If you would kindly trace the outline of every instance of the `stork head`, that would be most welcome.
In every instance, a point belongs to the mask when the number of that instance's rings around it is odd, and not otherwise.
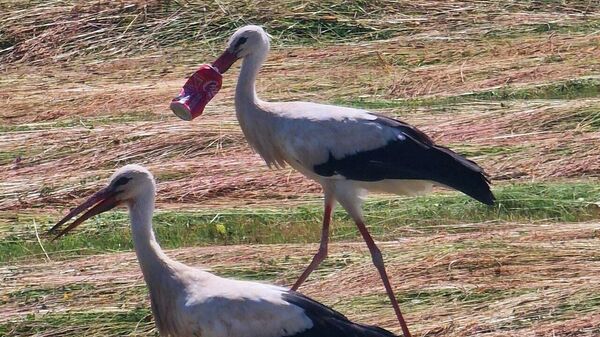
[[[230,38],[225,51],[213,64],[221,73],[225,72],[239,59],[252,55],[259,55],[264,58],[269,49],[269,35],[260,26],[252,25],[248,25],[238,29]]]
[[[63,224],[80,213],[86,211],[84,214],[55,236],[56,239],[70,231],[91,217],[110,210],[122,204],[130,205],[143,196],[149,196],[154,197],[156,188],[155,181],[151,173],[143,166],[133,164],[127,165],[116,171],[111,177],[108,185],[92,195],[88,199],[78,206],[70,211],[66,216],[50,229],[48,233],[52,234]]]

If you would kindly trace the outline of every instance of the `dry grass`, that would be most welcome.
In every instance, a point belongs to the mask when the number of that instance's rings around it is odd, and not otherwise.
[[[272,207],[313,201],[321,195],[318,186],[289,169],[272,173],[248,147],[235,120],[232,102],[236,68],[225,76],[224,87],[199,120],[192,123],[179,122],[166,105],[198,64],[211,61],[233,29],[246,23],[264,24],[273,36],[273,50],[260,75],[258,85],[261,97],[273,100],[306,100],[344,104],[381,103],[378,111],[414,123],[439,142],[467,154],[488,170],[495,183],[586,179],[600,176],[600,96],[591,94],[551,99],[477,99],[479,93],[513,90],[535,91],[540,86],[581,78],[597,79],[600,72],[600,5],[593,1],[533,1],[503,2],[481,1],[267,2],[220,1],[207,3],[158,1],[87,2],[59,1],[0,1],[0,208],[4,227],[17,226],[21,216],[44,212],[53,217],[100,186],[115,168],[134,161],[148,166],[159,179],[158,207],[194,209],[256,205]],[[417,336],[599,336],[600,331],[597,241],[600,229],[596,223],[559,224],[543,220],[543,224],[490,223],[465,225],[471,230],[457,233],[440,226],[437,232],[415,230],[406,240],[381,244],[402,305]],[[15,336],[84,335],[154,335],[146,295],[133,253],[117,253],[50,262],[25,262],[0,266],[0,333]],[[336,244],[328,261],[302,290],[358,320],[396,329],[396,324],[363,244]],[[291,283],[316,248],[305,244],[189,248],[170,251],[171,255],[191,265],[205,264],[221,275],[263,279],[282,284]]]
[[[470,233],[426,235],[392,243],[381,243],[392,279],[405,312],[416,336],[594,336],[600,331],[597,309],[600,284],[595,276],[600,270],[599,256],[595,247],[600,229],[599,223],[541,225],[519,224],[502,225],[470,224],[475,230]],[[52,316],[70,313],[75,321],[78,314],[92,311],[98,314],[117,314],[148,307],[147,298],[134,253],[122,253],[87,257],[41,264],[24,264],[2,267],[3,285],[0,297],[4,299],[0,311],[0,323],[18,329],[28,325],[49,324],[45,334],[52,334],[65,327],[49,325]],[[353,319],[381,325],[394,330],[398,329],[364,244],[333,244],[331,255],[323,266],[302,289],[305,293],[341,310]],[[253,245],[179,249],[167,252],[173,257],[188,264],[205,266],[222,275],[264,279],[283,285],[289,284],[302,269],[316,246],[296,245]],[[152,322],[143,320],[141,330],[132,335],[143,335],[152,328]],[[81,326],[79,332],[91,326]]]
[[[380,1],[366,2],[332,1],[319,2],[313,1],[272,3],[265,1],[246,2],[230,1],[208,2],[186,2],[141,0],[114,2],[45,1],[33,6],[27,2],[0,2],[3,14],[0,18],[3,28],[2,42],[7,45],[0,52],[4,62],[44,63],[50,61],[64,61],[91,54],[104,57],[127,56],[146,53],[149,49],[188,45],[200,40],[206,45],[220,40],[236,27],[251,22],[265,25],[282,41],[298,39],[351,40],[355,38],[382,38],[409,35],[417,40],[467,38],[478,37],[482,34],[494,36],[514,33],[533,32],[560,25],[579,24],[598,18],[598,4],[592,1],[577,3],[545,2],[501,3],[490,1],[455,1],[446,3],[418,1]]]
[[[161,184],[159,199],[160,203],[196,203],[221,204],[238,199],[250,204],[265,199],[285,200],[317,195],[319,188],[290,169],[279,172],[270,172],[258,157],[249,150],[238,127],[233,122],[229,111],[218,106],[211,108],[211,114],[192,124],[167,118],[157,121],[111,122],[92,127],[94,120],[84,120],[71,127],[54,127],[23,132],[17,131],[0,134],[0,152],[11,154],[0,167],[3,176],[0,209],[10,209],[71,204],[102,184],[115,168],[132,161],[146,164],[157,176]],[[420,109],[409,119],[440,142],[455,148],[482,164],[495,181],[514,179],[523,180],[598,176],[600,169],[597,127],[587,128],[578,116],[581,111],[596,111],[600,106],[598,99],[575,101],[515,102],[504,108],[500,104],[464,105],[454,107],[450,115],[428,115],[427,109]]]

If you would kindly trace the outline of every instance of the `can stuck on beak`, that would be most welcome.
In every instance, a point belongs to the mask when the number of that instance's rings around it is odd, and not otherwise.
[[[208,64],[203,64],[187,81],[176,98],[173,99],[170,105],[170,109],[179,117],[184,120],[189,121],[201,115],[205,107],[212,98],[217,94],[221,87],[222,83],[222,74],[215,68]]]

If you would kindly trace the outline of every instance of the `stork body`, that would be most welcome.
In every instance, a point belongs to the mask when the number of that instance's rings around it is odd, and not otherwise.
[[[50,231],[54,231],[68,220],[88,207],[93,207],[56,236],[58,238],[92,216],[111,209],[120,204],[126,204],[129,210],[135,249],[144,278],[149,290],[152,309],[156,324],[161,336],[182,337],[198,336],[209,337],[282,337],[286,336],[309,337],[394,337],[392,333],[381,328],[353,323],[341,314],[301,294],[273,285],[222,278],[201,269],[193,268],[171,259],[162,251],[154,235],[151,222],[154,207],[155,183],[150,172],[138,165],[127,165],[114,174],[109,185],[97,193],[55,225]]]
[[[237,59],[243,59],[235,95],[236,115],[248,143],[265,161],[269,167],[279,168],[289,165],[322,185],[324,192],[324,214],[320,248],[310,264],[291,288],[295,291],[327,255],[331,213],[336,201],[350,214],[369,248],[374,264],[377,268],[406,337],[411,336],[401,313],[386,273],[381,253],[371,237],[364,223],[362,212],[362,197],[366,191],[378,191],[398,194],[413,195],[429,191],[435,184],[450,187],[466,194],[485,204],[493,205],[494,197],[490,190],[489,182],[479,166],[446,148],[437,145],[421,131],[403,122],[359,109],[304,102],[266,102],[256,96],[255,81],[260,68],[267,56],[269,48],[269,37],[259,26],[245,26],[236,31],[229,40],[226,50],[212,65],[224,74]]]

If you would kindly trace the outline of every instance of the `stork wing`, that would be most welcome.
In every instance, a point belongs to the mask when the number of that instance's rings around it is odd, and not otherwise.
[[[475,163],[454,152],[447,148],[436,145],[424,134],[417,129],[400,121],[379,116],[374,122],[380,124],[382,128],[392,128],[399,132],[397,136],[388,140],[386,144],[371,150],[360,151],[341,157],[337,157],[330,152],[327,160],[313,166],[314,172],[322,176],[341,175],[348,179],[362,181],[378,181],[388,179],[407,179],[430,180],[458,190],[481,202],[489,205],[493,204],[494,198],[490,190],[489,182],[482,168]]]
[[[283,299],[288,302],[303,309],[305,314],[310,318],[313,323],[311,328],[294,335],[294,337],[323,337],[327,336],[334,337],[392,337],[397,336],[391,332],[376,326],[358,324],[350,321],[345,316],[338,312],[297,292],[290,291],[283,294]]]
[[[275,142],[280,145],[288,163],[294,167],[324,178],[341,177],[351,180],[371,182],[389,179],[404,180],[429,180],[456,189],[486,204],[493,204],[494,198],[490,190],[489,183],[482,168],[473,162],[447,148],[437,145],[426,135],[416,128],[400,121],[368,112],[363,110],[311,103],[289,102],[270,106],[270,110],[279,117],[273,129],[277,131]]]
[[[341,314],[296,292],[289,291],[283,288],[254,282],[215,278],[217,283],[210,285],[210,293],[202,294],[203,290],[198,288],[199,293],[187,304],[187,316],[189,320],[189,324],[194,326],[193,330],[203,335],[212,336],[276,337],[294,336],[295,337],[390,337],[395,335],[382,329],[353,323]]]

